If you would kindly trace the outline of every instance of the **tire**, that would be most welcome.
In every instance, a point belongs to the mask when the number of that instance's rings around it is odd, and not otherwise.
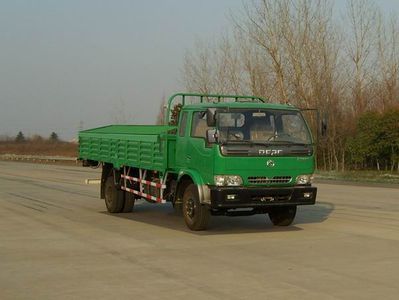
[[[182,216],[183,215],[182,210],[182,203],[173,203],[174,213],[179,216]]]
[[[136,196],[132,193],[128,192],[124,192],[124,204],[122,210],[123,213],[127,213],[132,212],[134,207]]]
[[[122,211],[124,204],[124,192],[116,187],[114,183],[114,179],[113,176],[109,176],[106,181],[105,184],[105,202],[108,212],[113,213],[119,213]]]
[[[186,188],[183,195],[183,205],[182,209],[185,222],[188,228],[194,231],[205,230],[209,222],[210,216],[210,212],[208,208],[200,203],[198,193],[197,186],[193,184],[189,184]]]
[[[284,207],[276,207],[271,210],[268,214],[271,221],[275,226],[287,226],[291,225],[294,219],[296,214],[297,208],[296,206],[290,206]]]

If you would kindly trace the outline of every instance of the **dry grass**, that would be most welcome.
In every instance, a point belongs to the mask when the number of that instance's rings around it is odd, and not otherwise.
[[[18,142],[8,141],[0,141],[0,154],[31,155],[55,156],[76,157],[77,154],[78,145],[74,143],[64,142],[35,141]]]

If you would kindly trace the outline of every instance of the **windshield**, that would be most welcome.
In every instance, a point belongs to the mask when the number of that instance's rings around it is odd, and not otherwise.
[[[217,112],[217,127],[219,131],[219,143],[250,143],[273,144],[281,143],[292,144],[311,144],[311,138],[308,129],[300,112],[296,111],[282,110],[232,110],[228,112]]]

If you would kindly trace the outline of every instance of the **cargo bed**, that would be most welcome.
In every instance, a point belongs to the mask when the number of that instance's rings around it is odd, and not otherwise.
[[[109,163],[113,164],[116,169],[122,166],[131,166],[144,169],[156,170],[162,172],[169,168],[173,168],[175,163],[174,150],[176,137],[174,133],[176,130],[176,126],[150,125],[112,125],[86,130],[79,132],[79,159],[86,160]]]

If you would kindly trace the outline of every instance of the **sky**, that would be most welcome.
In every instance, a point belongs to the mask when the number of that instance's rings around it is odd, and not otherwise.
[[[184,53],[194,45],[196,39],[216,39],[221,32],[229,27],[229,14],[238,12],[242,7],[243,0],[117,0],[113,1],[99,0],[0,0],[0,135],[15,136],[20,130],[27,136],[38,134],[47,137],[54,131],[62,138],[68,140],[75,138],[79,128],[91,128],[114,123],[145,124],[154,124],[158,113],[162,98],[184,90],[181,75]],[[399,11],[399,0],[381,0],[375,2],[387,12]],[[345,0],[337,0],[337,7],[345,7]]]

